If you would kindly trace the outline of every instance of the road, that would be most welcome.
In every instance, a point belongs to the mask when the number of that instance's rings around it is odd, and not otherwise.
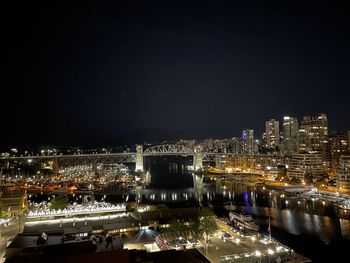
[[[24,222],[24,218],[19,219],[21,220],[17,219],[13,220],[9,222],[8,226],[4,226],[0,227],[0,234],[1,232],[0,239],[0,262],[4,262],[5,260],[4,256],[5,256],[6,247],[7,247],[9,239],[14,238],[18,233],[23,231]]]

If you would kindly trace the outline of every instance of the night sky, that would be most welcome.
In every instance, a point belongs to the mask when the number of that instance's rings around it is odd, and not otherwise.
[[[300,118],[304,115],[322,112],[328,113],[330,129],[344,131],[350,128],[350,11],[338,1],[321,2],[317,1],[246,1],[115,1],[109,6],[51,8],[33,4],[32,0],[24,7],[20,3],[2,7],[3,24],[2,41],[6,47],[2,50],[5,55],[1,92],[1,128],[0,147],[47,145],[112,145],[169,139],[216,138],[240,136],[243,128],[253,128],[259,137],[263,131],[265,121],[272,118],[282,121],[283,116],[288,114]]]

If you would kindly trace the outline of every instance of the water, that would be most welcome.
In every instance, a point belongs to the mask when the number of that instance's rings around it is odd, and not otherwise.
[[[145,168],[151,172],[151,184],[146,188],[131,189],[129,193],[106,195],[105,200],[109,202],[117,202],[134,201],[146,204],[155,204],[164,203],[171,207],[197,206],[200,204],[204,206],[211,205],[218,216],[228,217],[228,211],[222,206],[233,203],[237,211],[243,211],[253,215],[254,221],[259,225],[261,230],[267,232],[269,217],[271,218],[271,228],[273,237],[300,253],[310,258],[315,262],[335,262],[348,257],[348,250],[350,246],[350,212],[345,213],[344,210],[339,210],[330,203],[292,198],[284,198],[278,192],[260,187],[234,184],[221,180],[217,180],[196,176],[186,170],[186,165],[192,162],[187,157],[180,158],[163,157],[146,159]],[[46,195],[32,195],[31,199],[38,201],[45,199]],[[69,197],[71,202],[78,202],[83,198],[79,195]],[[96,199],[101,200],[105,195],[96,195]]]
[[[175,172],[170,168],[173,166],[166,166],[166,159],[150,166],[152,177],[152,181],[150,187],[143,192],[147,195],[154,194],[154,201],[163,202],[169,204],[177,203],[180,201],[171,199],[161,200],[157,198],[161,192],[172,192],[181,195],[181,193],[187,192],[191,194],[191,201],[186,204],[191,205],[194,203],[213,206],[214,211],[220,216],[228,216],[228,211],[223,206],[231,203],[236,206],[236,210],[240,211],[244,211],[253,215],[255,223],[260,225],[261,230],[267,232],[269,217],[271,218],[271,228],[273,237],[316,262],[333,262],[348,258],[348,250],[350,247],[350,212],[345,213],[344,210],[339,210],[331,204],[326,202],[306,200],[294,198],[283,198],[278,192],[260,187],[256,187],[243,185],[236,185],[219,180],[210,180],[210,178],[201,178],[185,171],[178,170]]]

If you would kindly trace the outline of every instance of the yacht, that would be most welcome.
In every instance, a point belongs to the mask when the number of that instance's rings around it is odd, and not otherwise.
[[[235,210],[238,208],[236,206],[232,204],[232,201],[229,205],[225,205],[224,207],[225,209],[230,211]]]
[[[248,215],[239,213],[232,211],[229,212],[229,217],[230,221],[234,223],[234,225],[239,227],[246,228],[251,230],[258,231],[259,230],[259,226],[255,224],[251,215]]]

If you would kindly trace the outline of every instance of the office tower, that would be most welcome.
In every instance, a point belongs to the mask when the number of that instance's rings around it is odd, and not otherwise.
[[[270,120],[266,122],[266,138],[267,148],[276,148],[278,145],[279,147],[279,122],[273,119],[270,119]]]
[[[254,152],[254,133],[252,129],[246,129],[242,131],[242,153],[249,154],[253,154]]]
[[[348,190],[350,190],[350,155],[341,155],[338,168],[337,171],[337,186],[339,190],[338,190],[341,194],[343,189]]]
[[[304,116],[300,127],[301,129],[305,130],[306,147],[306,151],[310,152],[311,151],[316,151],[321,152],[322,150],[322,143],[326,138],[327,140],[328,132],[328,124],[327,115],[325,114],[321,114],[317,115],[312,115]]]
[[[328,138],[322,141],[322,161],[323,167],[325,174],[330,175],[331,175],[331,143],[329,138]]]
[[[306,138],[306,134],[305,129],[299,129],[297,136],[298,151],[299,153],[303,153],[307,151]]]
[[[341,133],[337,132],[331,134],[329,138],[330,158],[330,171],[332,175],[334,175],[339,165],[340,156],[348,152],[348,145],[347,136]]]
[[[202,144],[203,153],[204,152],[211,152],[213,149],[213,140],[212,138],[208,138],[208,139],[203,140],[201,144]]]
[[[297,118],[288,116],[285,116],[284,119],[283,126],[284,146],[284,152],[288,154],[296,153],[298,150],[298,140],[299,124]]]
[[[230,152],[235,154],[239,154],[242,153],[242,138],[237,137],[233,137],[230,142]]]

